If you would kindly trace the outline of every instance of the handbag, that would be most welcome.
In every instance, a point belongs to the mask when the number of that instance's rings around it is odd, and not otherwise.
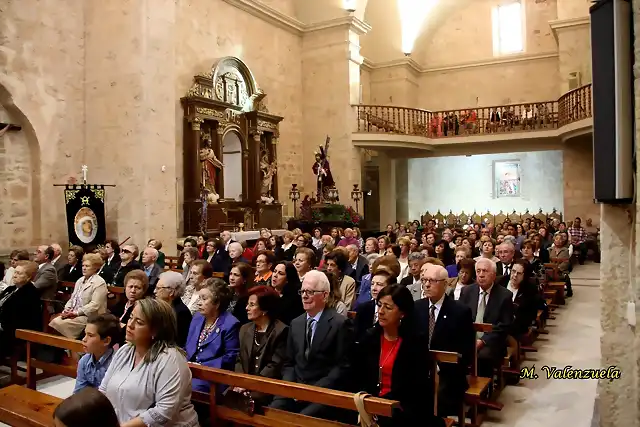
[[[253,416],[255,412],[255,403],[249,391],[246,390],[240,393],[235,391],[230,387],[223,393],[222,401],[221,404],[228,407],[242,412],[250,416]]]
[[[378,427],[377,418],[375,415],[372,415],[367,412],[364,406],[364,402],[365,398],[372,396],[365,392],[357,392],[353,397],[355,405],[359,414],[358,420],[358,424],[362,427]]]

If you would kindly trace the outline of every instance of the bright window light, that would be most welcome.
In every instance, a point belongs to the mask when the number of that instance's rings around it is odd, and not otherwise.
[[[508,3],[494,8],[492,17],[493,25],[493,50],[495,56],[524,52],[524,36],[523,13],[521,1],[517,1]]]
[[[408,54],[412,52],[415,42],[419,34],[426,17],[433,8],[440,0],[397,0],[399,9],[402,32],[402,49],[403,53]]]
[[[356,9],[357,4],[357,0],[343,0],[343,8],[348,11],[355,11]]]

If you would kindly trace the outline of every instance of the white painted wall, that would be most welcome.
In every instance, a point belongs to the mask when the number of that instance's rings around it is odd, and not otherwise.
[[[519,214],[528,210],[534,214],[541,208],[546,212],[551,212],[553,208],[563,212],[563,164],[561,151],[541,151],[524,153],[507,153],[482,155],[411,159],[408,166],[409,190],[408,204],[409,220],[417,219],[427,211],[435,214],[438,209],[445,215],[451,210],[456,214],[463,212],[470,214],[475,210],[479,213],[489,212],[496,214],[501,210],[508,214],[515,209]],[[520,159],[521,175],[521,197],[493,198],[493,161]]]

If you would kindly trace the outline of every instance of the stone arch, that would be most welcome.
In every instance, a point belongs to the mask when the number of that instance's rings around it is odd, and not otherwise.
[[[11,187],[10,177],[4,177],[3,192],[0,196],[6,202],[0,205],[0,215],[4,216],[0,222],[0,234],[5,234],[9,232],[10,237],[8,242],[10,247],[24,247],[40,243],[42,222],[41,213],[41,173],[40,146],[33,125],[22,111],[15,103],[10,92],[0,83],[0,106],[8,115],[13,124],[19,124],[22,128],[18,133],[9,132],[2,137],[6,141],[10,138],[14,142],[26,144],[26,159],[20,159],[28,164],[28,170],[23,172],[23,178],[27,178],[25,199],[22,203],[26,204],[27,208],[17,199],[25,185],[18,185]],[[0,156],[0,161],[5,165],[0,167],[0,173],[3,173],[10,156],[9,151]],[[23,228],[19,225],[20,222],[27,225]],[[8,230],[13,227],[13,231]],[[4,246],[0,242],[0,247]],[[18,184],[26,184],[22,182]]]
[[[220,98],[217,94],[216,87],[219,78],[225,74],[231,72],[236,72],[240,75],[246,86],[246,96],[250,97],[254,94],[259,91],[259,87],[255,78],[249,68],[243,61],[236,57],[228,56],[216,60],[212,66],[212,70],[211,74],[213,85],[213,93],[216,98]]]

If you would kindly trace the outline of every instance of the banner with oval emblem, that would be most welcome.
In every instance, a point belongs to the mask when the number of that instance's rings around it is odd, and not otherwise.
[[[93,250],[97,246],[103,244],[106,238],[105,221],[105,208],[104,201],[105,191],[103,186],[85,185],[67,185],[64,191],[65,195],[66,212],[69,240],[70,245],[77,245],[89,250]]]

